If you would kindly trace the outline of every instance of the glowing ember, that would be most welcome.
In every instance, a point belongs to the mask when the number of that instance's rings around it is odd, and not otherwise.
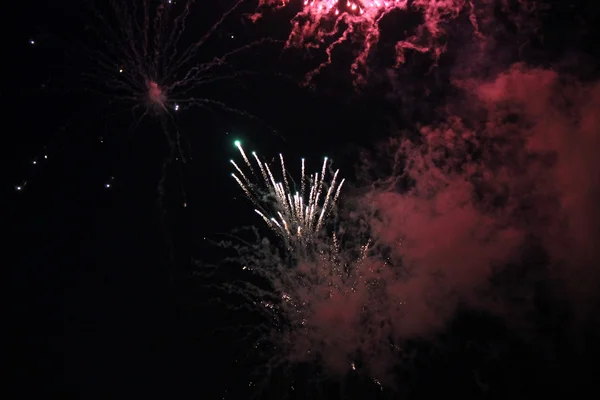
[[[147,84],[148,88],[148,99],[151,105],[153,105],[162,109],[165,109],[165,103],[167,99],[161,88],[157,83],[153,81],[149,81]]]

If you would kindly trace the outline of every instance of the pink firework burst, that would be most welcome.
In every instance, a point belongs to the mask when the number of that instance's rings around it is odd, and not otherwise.
[[[355,84],[363,84],[368,71],[367,58],[380,40],[380,21],[394,11],[406,11],[419,12],[422,16],[422,22],[395,45],[396,65],[403,64],[407,50],[430,54],[436,60],[443,51],[444,46],[441,40],[444,32],[441,24],[457,17],[463,12],[467,12],[475,33],[480,35],[471,0],[297,0],[301,5],[300,11],[292,18],[292,28],[285,47],[325,48],[326,60],[306,75],[306,82],[310,83],[313,77],[333,62],[333,50],[342,43],[350,41],[358,48],[350,68],[355,78]],[[277,9],[292,5],[293,0],[260,0],[260,9],[272,8]],[[398,30],[402,31],[407,28],[399,26]],[[253,17],[260,18],[260,12]]]

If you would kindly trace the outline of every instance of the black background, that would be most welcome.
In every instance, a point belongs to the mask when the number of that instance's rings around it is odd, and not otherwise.
[[[218,90],[232,104],[257,116],[257,120],[226,113],[189,110],[177,117],[182,133],[190,139],[193,159],[184,166],[181,180],[175,166],[168,171],[165,202],[166,220],[157,206],[157,186],[168,147],[159,122],[148,117],[131,131],[132,116],[127,105],[104,109],[105,100],[88,91],[79,75],[90,64],[72,51],[89,18],[82,3],[70,0],[59,2],[8,2],[5,11],[2,87],[4,170],[9,178],[3,188],[6,255],[3,265],[7,284],[5,332],[14,398],[42,395],[52,398],[104,398],[150,396],[173,398],[222,398],[224,391],[248,385],[231,366],[235,355],[227,335],[217,336],[211,329],[229,316],[205,306],[211,296],[200,292],[190,274],[195,268],[193,260],[210,258],[202,239],[256,221],[231,178],[229,159],[237,156],[233,143],[236,138],[267,157],[283,152],[291,165],[303,155],[311,165],[318,165],[323,155],[329,155],[351,177],[360,147],[374,144],[403,122],[402,117],[419,119],[429,108],[391,102],[384,84],[375,84],[355,94],[344,72],[326,72],[315,92],[268,73],[276,68],[298,78],[310,63],[293,54],[279,59],[279,50],[266,51],[259,60],[266,72],[259,77],[227,83]],[[465,317],[456,322],[446,358],[429,357],[407,380],[414,398],[444,395],[477,396],[469,366],[485,358],[463,349],[470,336],[496,334],[512,346],[497,378],[515,385],[508,392],[528,398],[551,394],[582,394],[594,370],[593,350],[585,361],[573,357],[566,346],[560,360],[548,360],[545,355],[532,354],[486,318]],[[545,44],[531,51],[530,59],[541,64],[579,51],[594,61],[595,31],[576,36],[581,21],[574,14],[593,20],[592,10],[575,3],[576,8],[555,8],[545,18]],[[233,17],[208,51],[219,51],[231,31],[240,36],[253,28]],[[192,29],[201,32],[219,15],[219,7],[207,7]],[[276,34],[285,34],[288,21],[282,16],[272,28]],[[446,70],[442,61],[439,75],[422,80],[443,81]],[[188,197],[188,208],[182,208],[182,186]],[[593,76],[594,67],[578,68]],[[13,189],[27,181],[23,191]],[[356,398],[369,398],[357,390]],[[501,398],[505,392],[487,395]]]

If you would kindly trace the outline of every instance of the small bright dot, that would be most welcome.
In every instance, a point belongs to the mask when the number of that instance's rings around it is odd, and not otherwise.
[[[33,164],[37,164],[37,161],[33,161]]]
[[[110,188],[110,184],[107,183],[105,186],[106,188]]]
[[[179,109],[179,105],[177,104],[175,104],[174,109],[176,111],[180,110]]]
[[[231,35],[231,39],[234,39],[234,35]]]
[[[16,189],[17,191],[21,191],[22,189],[22,187],[21,186],[17,186]]]
[[[120,70],[119,68],[119,73],[122,73],[123,71],[122,67]]]
[[[239,147],[241,144],[242,143],[238,140],[236,140],[235,142],[234,140],[234,145]]]
[[[47,159],[49,157],[46,155],[44,155],[44,158]]]
[[[34,40],[30,40],[29,42],[32,46],[33,44],[34,46],[35,42]]]

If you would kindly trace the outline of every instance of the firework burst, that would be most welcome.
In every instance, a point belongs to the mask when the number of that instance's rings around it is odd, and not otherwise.
[[[249,200],[254,204],[256,213],[282,240],[283,246],[275,245],[253,228],[257,241],[247,241],[237,238],[242,242],[222,241],[216,245],[234,253],[220,259],[224,266],[231,263],[240,269],[244,277],[234,281],[224,280],[220,287],[237,299],[231,307],[235,312],[246,311],[257,317],[255,324],[240,334],[256,350],[243,356],[261,359],[261,367],[256,376],[252,374],[249,386],[259,391],[268,389],[270,380],[286,381],[291,391],[295,390],[294,375],[297,368],[316,368],[314,376],[329,376],[342,377],[349,373],[365,374],[379,390],[384,390],[380,380],[386,372],[357,365],[370,364],[375,353],[370,347],[371,324],[375,324],[375,310],[380,308],[386,280],[393,272],[389,263],[380,257],[372,257],[372,240],[364,241],[364,226],[358,223],[331,226],[332,214],[337,212],[337,206],[344,180],[339,180],[339,170],[329,170],[329,160],[324,158],[320,171],[309,174],[303,159],[299,183],[293,181],[281,154],[277,163],[277,170],[254,152],[247,154],[240,142],[235,141],[244,163],[230,161],[236,171],[231,174]],[[381,335],[388,335],[390,327],[385,325],[380,328]],[[384,349],[390,345],[382,341]]]
[[[92,0],[89,9],[93,14],[93,20],[86,28],[76,56],[86,56],[88,63],[82,73],[85,83],[82,87],[102,100],[102,112],[110,110],[110,116],[130,111],[133,118],[129,131],[133,131],[144,118],[150,117],[166,138],[169,152],[164,160],[157,190],[159,207],[164,215],[165,184],[169,170],[177,169],[182,194],[177,201],[183,208],[188,206],[182,169],[192,158],[191,141],[180,127],[180,114],[192,108],[200,108],[213,112],[225,112],[256,120],[256,116],[232,104],[221,95],[227,92],[221,87],[253,72],[246,69],[251,61],[240,58],[251,49],[273,42],[268,38],[258,38],[234,34],[229,23],[247,0],[233,0],[211,4],[194,0]],[[207,28],[197,27],[196,16],[196,15],[217,15]]]
[[[308,247],[321,233],[326,219],[335,208],[345,179],[338,182],[339,169],[335,171],[332,176],[326,178],[328,169],[328,157],[324,158],[321,171],[307,176],[305,170],[305,162],[302,158],[300,188],[296,186],[287,171],[283,156],[279,154],[282,180],[276,180],[268,163],[261,161],[256,153],[252,152],[257,170],[246,154],[240,142],[236,140],[235,144],[249,170],[245,173],[232,159],[231,163],[237,171],[231,174],[248,198],[257,207],[255,211],[266,223],[270,228],[283,238],[287,246],[297,249]]]
[[[170,1],[166,0],[155,2],[148,0],[129,2],[106,0],[94,9],[98,26],[90,26],[98,42],[85,48],[95,67],[84,74],[91,82],[102,86],[101,93],[143,110],[143,115],[152,114],[163,115],[195,106],[240,112],[227,106],[221,101],[207,96],[202,90],[213,84],[237,78],[242,73],[233,67],[232,59],[251,48],[269,41],[265,39],[240,44],[235,35],[229,34],[223,53],[211,55],[207,58],[204,54],[210,41],[221,36],[225,23],[246,0],[236,0],[204,34],[196,36],[190,19],[194,8],[202,9],[207,6],[193,0]]]
[[[445,32],[444,24],[457,18],[462,13],[467,13],[474,36],[481,37],[475,9],[471,0],[298,0],[299,10],[292,20],[292,27],[285,47],[323,48],[327,59],[306,75],[306,83],[310,83],[314,77],[333,62],[334,50],[347,41],[356,45],[356,51],[350,69],[355,78],[355,84],[364,84],[369,68],[366,61],[375,50],[381,36],[380,25],[383,19],[396,12],[419,14],[422,21],[417,25],[400,27],[397,29],[404,32],[404,36],[395,42],[395,66],[405,63],[407,52],[416,52],[430,55],[436,61],[445,49],[443,37]],[[293,0],[260,0],[258,12],[252,16],[253,21],[259,19],[266,9],[278,9],[292,6]]]

